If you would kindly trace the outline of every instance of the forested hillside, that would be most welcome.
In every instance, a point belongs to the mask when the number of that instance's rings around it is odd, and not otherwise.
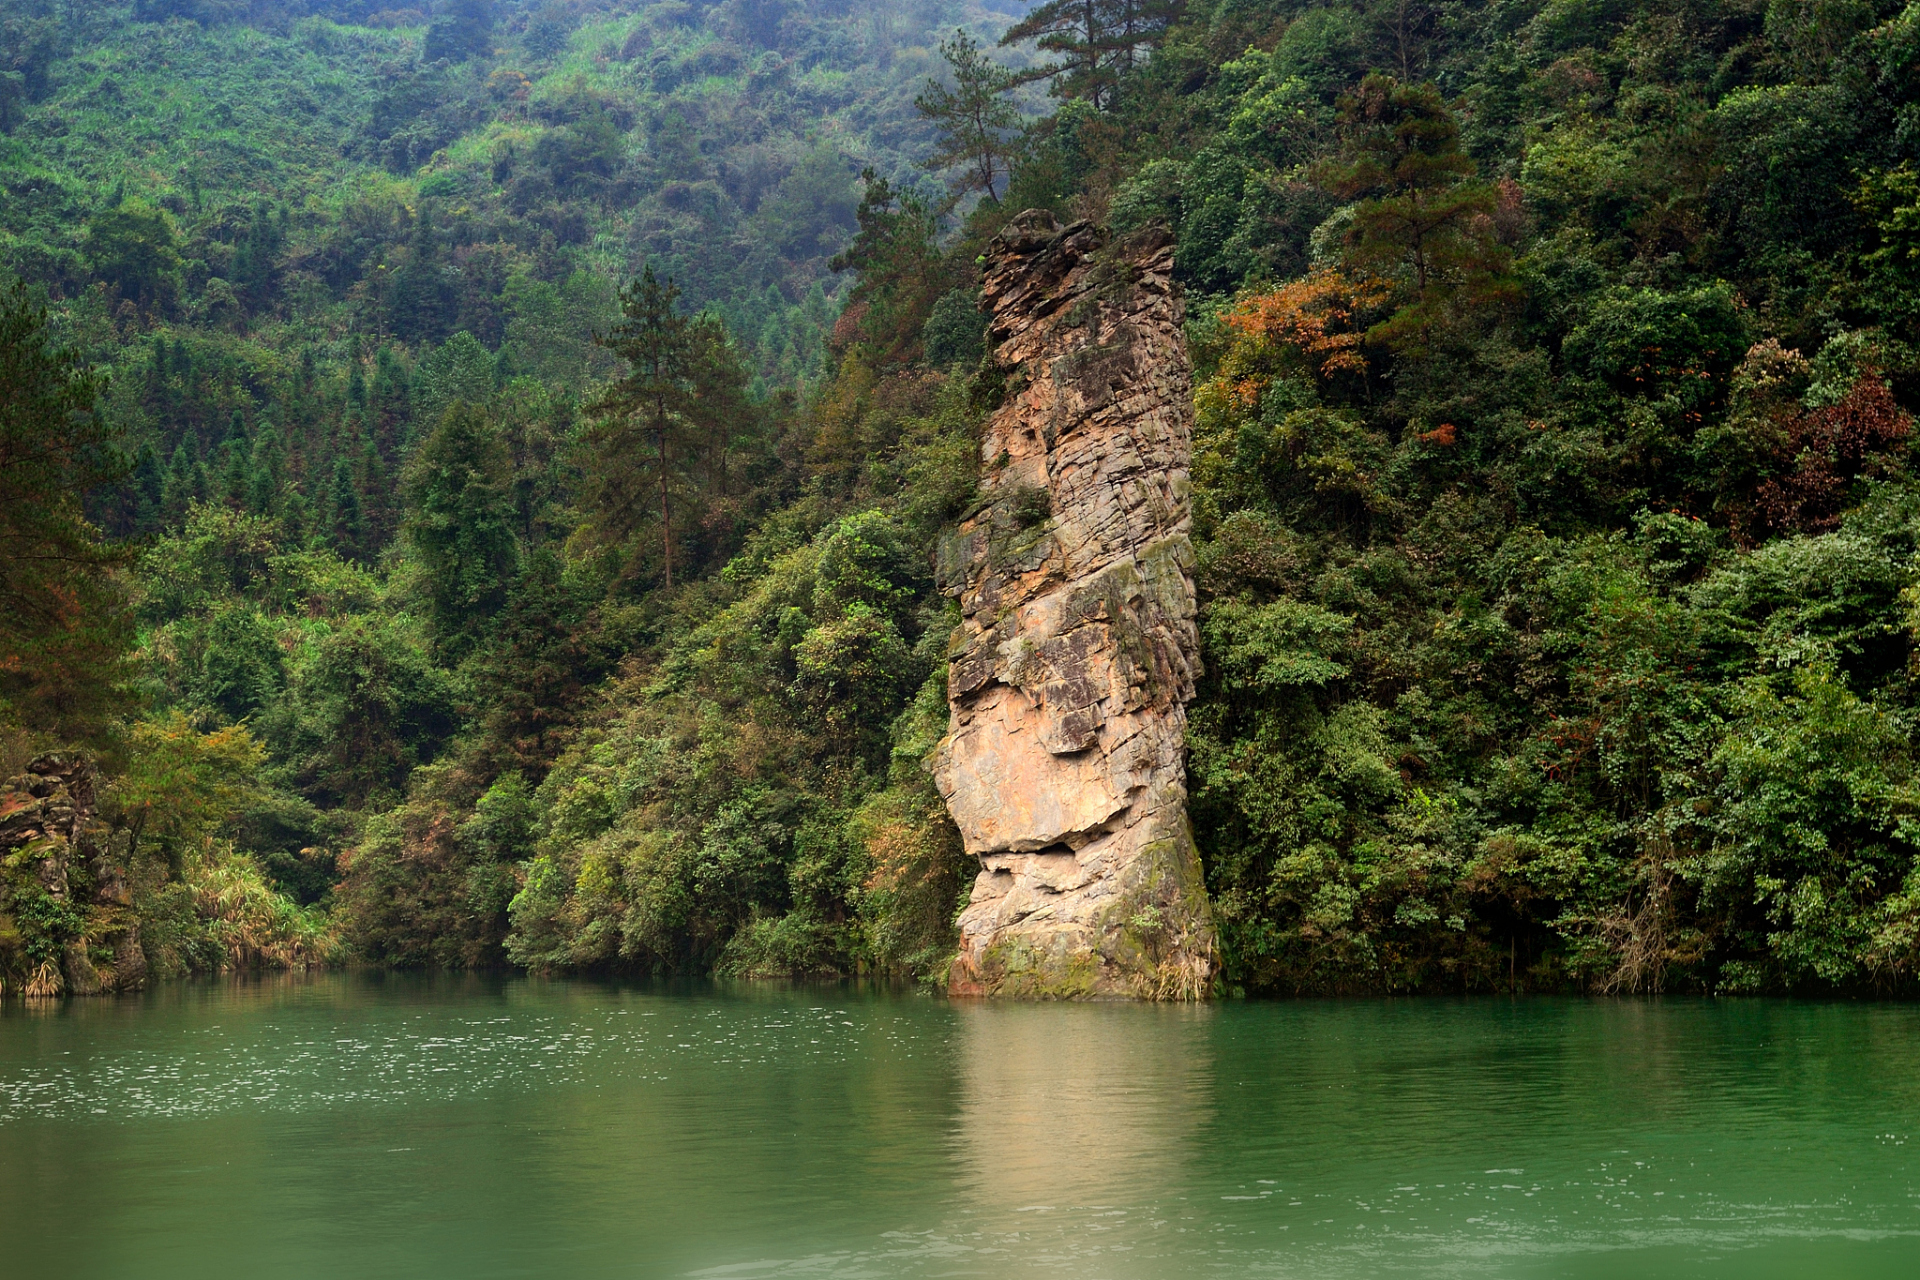
[[[1920,535],[1911,420],[1920,387],[1920,8],[1872,1],[1290,4],[1272,0],[1063,0],[999,14],[947,4],[447,0],[416,10],[320,0],[143,0],[135,6],[14,2],[4,7],[0,261],[21,283],[0,336],[6,773],[53,745],[92,751],[108,773],[102,820],[131,866],[129,906],[54,901],[20,857],[7,862],[0,968],[10,989],[130,910],[183,969],[278,958],[626,971],[939,974],[970,870],[923,765],[946,722],[945,651],[956,615],[933,581],[937,542],[976,497],[980,423],[1014,376],[983,351],[978,258],[1019,210],[1173,231],[1197,376],[1193,492],[1205,675],[1188,736],[1192,811],[1232,992],[1531,989],[1908,990],[1920,947],[1920,782],[1913,773]]]

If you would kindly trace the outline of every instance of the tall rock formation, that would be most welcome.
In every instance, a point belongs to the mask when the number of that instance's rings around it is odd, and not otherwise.
[[[983,867],[959,923],[961,948],[949,974],[951,992],[1053,998],[1196,998],[1208,993],[1215,967],[1214,936],[1185,805],[1184,728],[1198,664],[1189,508],[1191,384],[1168,236],[1153,230],[1113,244],[1086,222],[1062,228],[1045,212],[1030,211],[1015,219],[988,249],[984,291],[996,364],[1008,379],[1004,399],[985,427],[983,504],[942,544],[941,585],[961,600],[964,618],[949,651],[950,728],[935,758],[934,776],[966,844]]]

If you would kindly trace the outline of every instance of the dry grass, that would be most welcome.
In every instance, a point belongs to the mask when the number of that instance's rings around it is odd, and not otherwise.
[[[64,991],[64,979],[57,965],[50,961],[43,961],[30,977],[24,989],[24,996],[30,1000],[50,999],[59,997]]]

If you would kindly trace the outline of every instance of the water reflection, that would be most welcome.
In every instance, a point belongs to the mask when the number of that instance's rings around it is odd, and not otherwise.
[[[984,1211],[1106,1208],[1138,1202],[1144,1189],[1178,1186],[1191,1161],[1214,1096],[1209,1025],[1218,1012],[1210,1007],[1147,1010],[1093,1006],[1011,1006],[971,1002],[956,1006],[957,1059],[962,1090],[955,1142],[967,1200]]]

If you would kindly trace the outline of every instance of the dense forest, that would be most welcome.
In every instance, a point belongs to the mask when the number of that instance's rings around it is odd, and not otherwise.
[[[0,983],[58,988],[58,957],[138,920],[156,973],[313,962],[757,975],[941,974],[971,871],[925,765],[946,724],[946,645],[957,616],[934,582],[938,539],[975,500],[982,421],[1006,389],[978,308],[981,252],[1021,210],[1173,233],[1195,375],[1194,529],[1205,671],[1188,730],[1191,809],[1224,957],[1223,993],[1505,990],[1908,991],[1920,961],[1920,559],[1912,411],[1920,405],[1920,7],[1881,0],[1084,0],[969,5],[947,0],[447,0],[376,10],[386,0],[0,0],[0,774],[53,750],[99,762],[103,835],[127,866],[125,901],[51,894],[21,852],[0,867]]]

